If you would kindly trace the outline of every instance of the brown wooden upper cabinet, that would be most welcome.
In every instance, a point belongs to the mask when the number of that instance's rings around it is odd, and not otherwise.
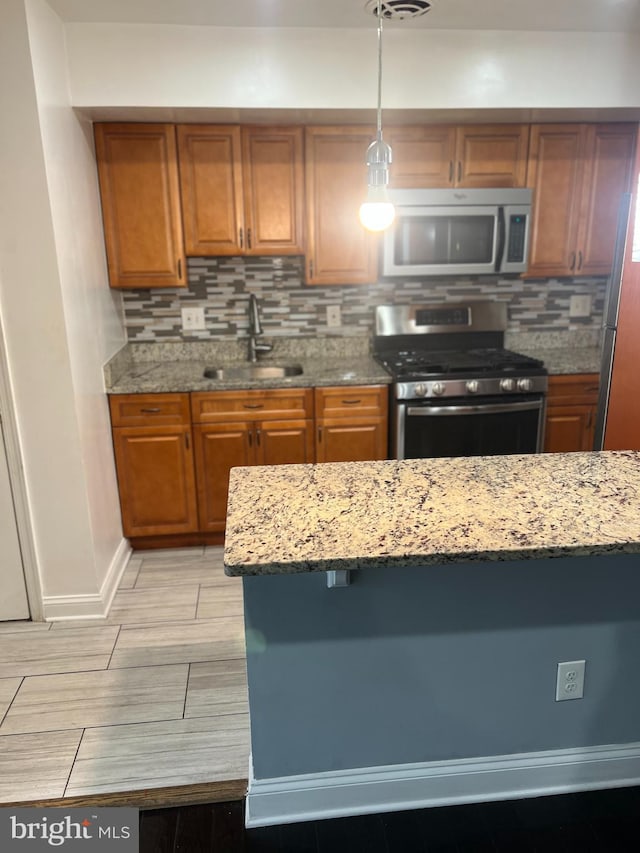
[[[167,124],[99,123],[95,125],[96,151],[110,286],[116,288],[159,287],[177,287],[186,285],[186,265],[183,245],[175,135],[175,126]]]
[[[393,150],[393,160],[390,170],[390,184],[395,188],[450,188],[525,187],[526,183],[529,125],[506,125],[452,126],[421,126],[391,127],[383,134]]]
[[[622,193],[629,189],[635,142],[635,124],[551,124],[532,126],[527,184],[534,190],[531,250],[528,277],[591,275],[607,275],[611,268],[619,203]]]
[[[366,150],[375,136],[375,128],[366,126],[319,126],[306,128],[306,201],[307,221],[306,284],[352,284],[371,283],[377,280],[376,238],[361,225],[359,218],[359,209],[367,194]]]
[[[244,127],[224,125],[177,125],[183,221],[187,256],[302,254],[304,250],[303,235],[304,180],[303,157],[303,130],[299,127]]]

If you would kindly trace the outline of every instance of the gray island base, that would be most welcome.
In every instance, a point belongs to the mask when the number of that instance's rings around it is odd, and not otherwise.
[[[640,651],[640,453],[614,452],[233,469],[224,559],[228,574],[243,575],[252,750],[247,810],[248,826],[466,802],[513,798],[640,783],[640,679],[636,678]],[[584,699],[556,702],[557,664],[585,660]],[[328,589],[325,572],[345,569],[353,573],[350,586]]]

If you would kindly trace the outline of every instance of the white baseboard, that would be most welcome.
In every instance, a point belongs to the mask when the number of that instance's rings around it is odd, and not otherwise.
[[[103,619],[107,616],[119,584],[120,580],[130,558],[132,551],[129,541],[123,538],[120,543],[112,560],[99,593],[64,596],[43,596],[43,613],[45,621],[60,621],[78,619]]]
[[[246,812],[246,827],[253,827],[320,819],[456,804],[531,797],[592,789],[620,787],[640,784],[640,743],[632,743],[478,758],[365,768],[268,779],[254,779],[251,765]]]

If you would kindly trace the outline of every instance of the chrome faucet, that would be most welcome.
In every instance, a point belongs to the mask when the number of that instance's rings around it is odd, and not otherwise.
[[[249,299],[248,311],[249,319],[249,330],[248,361],[256,363],[259,354],[271,352],[272,345],[264,343],[257,343],[256,337],[263,333],[259,312],[258,303],[254,294],[250,294]]]

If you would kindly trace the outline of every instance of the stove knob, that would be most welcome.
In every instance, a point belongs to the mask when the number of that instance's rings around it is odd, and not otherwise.
[[[479,384],[477,380],[471,380],[466,382],[466,390],[470,393],[477,393],[479,388]]]
[[[414,392],[415,396],[420,397],[425,397],[427,393],[427,385],[423,383],[419,383],[414,386]]]
[[[435,382],[432,386],[432,393],[436,396],[440,396],[444,393],[445,389],[445,385],[440,382]]]
[[[530,391],[532,387],[532,383],[530,379],[526,378],[518,380],[517,384],[518,390],[523,392]]]
[[[500,380],[500,388],[502,391],[509,392],[514,390],[514,386],[515,384],[513,379],[508,378]]]

